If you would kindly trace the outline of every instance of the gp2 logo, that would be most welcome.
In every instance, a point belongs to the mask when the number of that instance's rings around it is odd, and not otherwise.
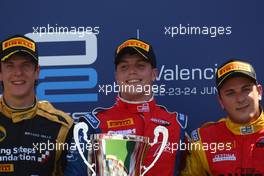
[[[81,102],[94,102],[98,101],[98,95],[96,87],[98,80],[97,70],[88,66],[96,61],[97,57],[97,40],[96,35],[92,33],[86,34],[82,37],[77,36],[79,35],[60,34],[52,33],[42,36],[33,33],[29,33],[25,35],[38,43],[58,42],[59,46],[63,42],[83,42],[85,45],[85,54],[81,55],[61,55],[57,56],[53,55],[49,56],[39,56],[39,63],[41,67],[40,75],[39,79],[39,83],[36,90],[38,99],[43,100],[47,100],[54,103]]]

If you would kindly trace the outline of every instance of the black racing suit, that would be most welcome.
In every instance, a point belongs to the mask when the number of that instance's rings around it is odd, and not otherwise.
[[[73,121],[71,117],[61,111],[57,110],[47,101],[37,101],[33,107],[22,110],[13,109],[6,105],[2,97],[0,100],[0,175],[9,176],[9,175],[24,176],[40,176],[63,175],[64,166],[65,164],[67,150],[66,142],[71,138],[72,134],[71,130],[72,130]]]

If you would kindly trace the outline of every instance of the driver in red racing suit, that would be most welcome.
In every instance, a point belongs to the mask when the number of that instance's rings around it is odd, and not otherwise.
[[[155,100],[152,97],[149,101],[141,102],[131,102],[124,99],[120,97],[118,97],[115,105],[109,109],[105,110],[97,109],[97,116],[100,120],[100,128],[103,133],[114,134],[130,134],[144,136],[148,136],[153,142],[154,136],[154,131],[155,127],[161,125],[167,128],[169,132],[169,137],[168,142],[164,151],[160,158],[154,166],[153,168],[148,171],[146,175],[160,175],[160,171],[162,170],[162,175],[166,176],[170,176],[176,174],[180,163],[175,158],[180,156],[180,151],[177,152],[177,146],[179,148],[180,140],[184,135],[184,130],[186,126],[186,116],[182,114],[174,112],[175,113],[168,112],[165,107],[160,106],[156,104]],[[161,145],[162,135],[158,138],[160,142],[152,147],[150,147],[144,160],[144,165],[149,166],[154,159]]]
[[[186,167],[181,174],[183,176],[205,176],[209,175],[220,176],[264,176],[264,114],[260,105],[260,101],[262,96],[262,86],[256,82],[256,74],[251,64],[236,60],[230,60],[218,69],[217,74],[217,85],[219,100],[220,103],[227,113],[227,117],[222,119],[215,123],[208,123],[197,130],[193,131],[191,136],[193,143],[197,148],[192,148],[191,154],[187,156],[187,160]]]
[[[179,148],[181,143],[185,143],[185,131],[187,124],[187,116],[183,114],[175,112],[169,112],[162,106],[157,105],[153,97],[152,88],[140,89],[144,91],[126,90],[124,88],[125,86],[142,87],[152,86],[154,80],[155,80],[157,73],[155,56],[151,46],[145,42],[137,39],[129,39],[122,43],[117,49],[115,53],[115,63],[116,69],[115,76],[117,83],[120,87],[120,91],[116,101],[113,107],[107,109],[101,108],[96,108],[91,115],[87,114],[85,118],[87,121],[89,126],[95,128],[99,126],[96,130],[103,133],[114,134],[130,134],[150,137],[151,143],[154,138],[154,128],[160,125],[166,127],[169,133],[167,144],[161,156],[154,166],[145,174],[149,176],[155,176],[159,175],[166,176],[178,175],[181,168],[184,163],[184,154]],[[76,159],[70,162],[67,168],[68,175],[87,175],[87,169],[80,158],[81,157],[75,157],[72,153],[71,157]],[[143,164],[145,166],[149,166],[152,162],[157,154],[161,145],[162,135],[160,135],[157,144],[149,148],[144,159]],[[82,169],[82,174],[79,173]]]

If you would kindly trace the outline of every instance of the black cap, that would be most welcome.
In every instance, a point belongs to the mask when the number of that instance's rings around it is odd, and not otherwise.
[[[232,77],[239,76],[246,76],[252,79],[256,82],[257,82],[256,73],[253,67],[250,63],[244,61],[238,60],[230,60],[224,64],[217,69],[216,78],[216,84],[218,91],[220,87],[221,87],[225,80],[226,80]]]
[[[36,44],[33,40],[29,38],[22,35],[16,35],[2,41],[1,43],[0,50],[0,54],[1,62],[3,62],[11,56],[19,52],[23,52],[29,54],[37,64],[38,62],[38,52]]]
[[[130,38],[118,46],[115,52],[115,65],[119,65],[118,64],[124,55],[129,53],[134,52],[142,56],[148,62],[152,65],[153,68],[156,68],[156,59],[152,46],[146,42],[138,39],[132,38]]]

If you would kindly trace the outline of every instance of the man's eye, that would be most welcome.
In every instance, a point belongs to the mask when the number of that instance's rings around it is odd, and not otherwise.
[[[127,69],[127,65],[122,65],[121,64],[120,69],[123,70]]]
[[[23,67],[23,69],[28,69],[32,67],[32,65],[30,64],[24,64]]]
[[[138,64],[139,69],[140,68],[144,68],[145,66],[145,64]]]
[[[226,96],[230,96],[234,95],[234,92],[228,92],[227,91]]]
[[[251,88],[244,88],[243,91],[246,92],[250,92],[251,90]]]
[[[10,64],[7,64],[6,67],[7,68],[11,68],[14,67]]]

